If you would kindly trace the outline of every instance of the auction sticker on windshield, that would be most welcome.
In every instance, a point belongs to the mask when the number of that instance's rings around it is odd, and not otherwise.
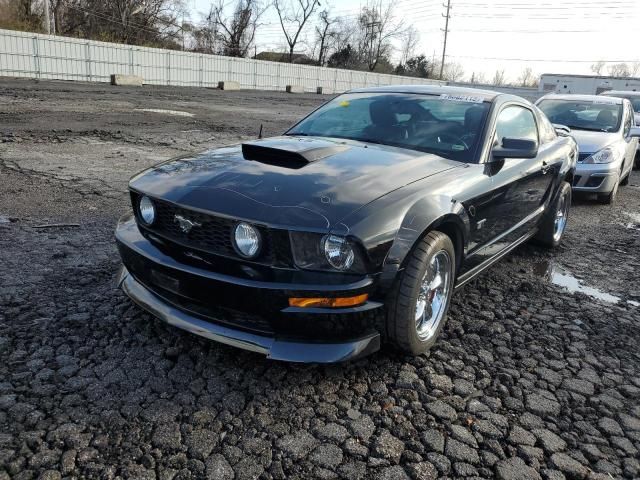
[[[483,103],[483,98],[481,97],[466,95],[461,95],[441,94],[439,98],[443,100],[454,101],[472,103]]]

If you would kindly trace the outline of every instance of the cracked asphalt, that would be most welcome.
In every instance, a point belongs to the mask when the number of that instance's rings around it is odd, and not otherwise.
[[[263,123],[267,134],[276,134],[324,100],[320,96],[262,92],[235,92],[169,87],[126,88],[97,84],[0,79],[0,479],[310,479],[430,479],[434,478],[567,479],[640,478],[640,281],[640,175],[636,172],[614,207],[598,205],[590,198],[575,198],[563,247],[552,253],[527,244],[455,295],[448,323],[439,342],[427,355],[413,358],[386,350],[358,362],[328,366],[292,365],[268,361],[259,355],[215,344],[162,324],[135,306],[113,286],[119,262],[112,235],[117,218],[129,210],[126,180],[142,168],[183,153],[253,137]],[[554,269],[560,268],[579,283],[620,298],[616,304],[554,285]],[[186,112],[192,115],[140,111],[143,108]]]

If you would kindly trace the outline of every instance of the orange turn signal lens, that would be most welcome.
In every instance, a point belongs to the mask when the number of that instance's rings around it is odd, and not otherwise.
[[[368,294],[363,294],[351,297],[325,298],[289,298],[289,307],[311,308],[315,307],[318,308],[331,308],[352,307],[364,304],[368,298]]]

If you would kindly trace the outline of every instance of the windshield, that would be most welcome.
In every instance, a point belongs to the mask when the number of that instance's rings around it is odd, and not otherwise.
[[[640,113],[640,98],[637,94],[632,96],[627,94],[621,94],[615,93],[613,94],[603,94],[604,96],[611,97],[625,98],[629,100],[632,104],[634,112],[639,113]]]
[[[624,97],[626,98],[631,102],[634,112],[639,113],[640,113],[640,98],[636,97]]]
[[[539,102],[538,106],[547,116],[553,123],[565,125],[573,129],[609,132],[617,131],[620,127],[622,112],[622,105],[616,105],[613,100],[604,99],[599,101],[571,100],[550,99]]]
[[[380,93],[355,93],[338,96],[316,111],[286,133],[288,135],[299,135],[343,138],[352,140],[396,146],[440,155],[444,157],[460,161],[472,161],[477,147],[490,104],[483,102],[481,97],[468,96]]]

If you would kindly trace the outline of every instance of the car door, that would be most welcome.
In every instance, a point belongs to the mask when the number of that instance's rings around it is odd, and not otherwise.
[[[625,153],[625,162],[623,175],[632,170],[637,150],[638,140],[637,138],[631,138],[630,133],[631,129],[634,124],[634,112],[631,104],[628,100],[624,100],[624,106],[623,113],[624,111],[623,126],[623,139],[626,144]]]
[[[542,212],[546,192],[550,189],[552,178],[549,166],[552,157],[550,148],[542,147],[535,158],[521,158],[495,159],[490,153],[484,165],[486,175],[490,178],[490,191],[476,197],[465,205],[471,219],[469,263],[470,267],[485,260],[533,228]],[[533,140],[540,145],[540,136],[537,118],[531,107],[517,103],[508,103],[499,109],[491,136],[491,145],[501,145],[504,138]]]

